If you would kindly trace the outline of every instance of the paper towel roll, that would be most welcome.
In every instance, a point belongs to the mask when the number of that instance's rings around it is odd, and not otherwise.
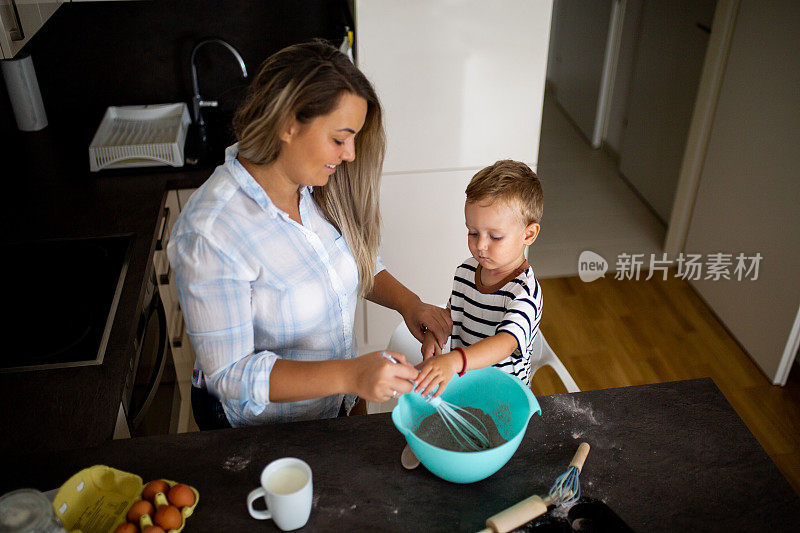
[[[2,61],[2,70],[8,93],[16,120],[18,128],[23,131],[39,131],[48,125],[47,119],[32,59],[30,55],[17,58]]]

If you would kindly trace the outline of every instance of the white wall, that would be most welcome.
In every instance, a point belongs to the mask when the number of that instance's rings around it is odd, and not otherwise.
[[[797,215],[800,204],[800,97],[799,40],[796,33],[800,27],[800,3],[790,0],[770,2],[768,9],[757,0],[743,0],[740,6],[685,248],[687,252],[704,254],[717,252],[754,254],[759,251],[763,255],[758,281],[697,281],[692,284],[769,378],[776,378],[800,301],[800,220]]]
[[[535,168],[538,149],[552,0],[500,0],[493,2],[482,0],[462,0],[455,2],[420,0],[356,1],[357,64],[373,83],[384,107],[388,144],[384,172],[476,168],[503,158],[521,159]]]

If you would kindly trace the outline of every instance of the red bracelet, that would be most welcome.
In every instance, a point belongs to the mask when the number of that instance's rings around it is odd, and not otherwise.
[[[455,347],[454,350],[459,351],[461,355],[463,363],[462,365],[462,369],[458,374],[459,376],[463,376],[465,374],[467,366],[467,360],[465,352],[461,347]]]

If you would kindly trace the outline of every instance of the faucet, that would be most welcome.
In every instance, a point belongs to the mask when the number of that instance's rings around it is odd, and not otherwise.
[[[231,45],[222,39],[216,38],[207,38],[197,43],[194,47],[191,56],[191,67],[193,87],[192,107],[193,115],[193,120],[200,130],[201,141],[205,144],[207,140],[205,125],[206,125],[201,112],[201,108],[206,107],[217,107],[219,103],[215,100],[203,100],[200,95],[195,61],[197,52],[203,45],[211,43],[217,43],[228,49],[234,56],[238,62],[241,69],[243,78],[247,78],[247,72],[244,61],[238,51]]]

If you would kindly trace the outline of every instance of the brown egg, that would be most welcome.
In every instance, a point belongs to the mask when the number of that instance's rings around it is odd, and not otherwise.
[[[166,533],[164,529],[156,525],[146,526],[142,531],[142,533]]]
[[[169,491],[167,497],[169,502],[173,505],[180,508],[194,505],[196,499],[195,494],[189,486],[180,483],[173,486]]]
[[[142,492],[142,498],[147,500],[154,503],[155,495],[156,493],[161,492],[166,495],[170,487],[165,481],[158,479],[149,482],[145,486]]]
[[[132,523],[127,522],[118,526],[114,531],[114,533],[138,533],[139,531],[138,527]]]
[[[154,519],[155,524],[166,530],[177,529],[182,525],[182,516],[178,508],[171,505],[166,505],[158,508],[155,514]]]
[[[127,514],[127,519],[129,522],[138,523],[140,518],[143,514],[147,514],[153,516],[154,511],[154,507],[152,503],[146,500],[139,500],[132,505],[129,510]]]

